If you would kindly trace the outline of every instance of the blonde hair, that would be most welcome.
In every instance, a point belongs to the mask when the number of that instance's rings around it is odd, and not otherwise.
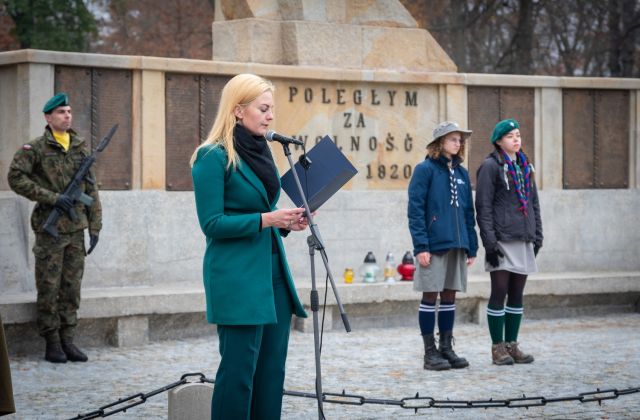
[[[236,106],[245,107],[262,94],[267,91],[274,92],[275,88],[271,82],[259,76],[252,74],[238,74],[229,80],[224,87],[221,94],[218,110],[212,127],[207,137],[194,152],[190,160],[190,164],[192,167],[200,148],[212,145],[223,147],[227,151],[228,160],[227,169],[238,163],[238,156],[234,147],[233,136],[233,132],[236,121],[236,117],[234,113]]]
[[[446,136],[442,136],[437,139],[431,142],[427,147],[427,156],[433,159],[439,159],[442,154],[442,142]],[[464,161],[466,138],[462,137],[464,141],[460,146],[459,152],[455,155],[460,159],[460,163]]]

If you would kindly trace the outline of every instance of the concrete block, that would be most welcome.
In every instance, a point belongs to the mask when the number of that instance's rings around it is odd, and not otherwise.
[[[300,21],[299,20],[330,22],[338,24],[349,24],[372,25],[400,27],[418,27],[417,22],[399,0],[370,0],[358,1],[330,0],[320,1],[312,0],[290,1],[264,0],[216,0],[215,13],[215,22],[253,18],[272,20]]]
[[[457,72],[457,66],[429,33],[424,29],[395,28],[371,26],[363,26],[362,31],[362,67],[371,69],[382,68],[393,68],[397,70]]]
[[[6,175],[13,156],[18,149],[28,139],[18,138],[18,128],[17,107],[15,99],[18,95],[17,91],[18,87],[17,82],[17,66],[4,66],[0,68],[0,92],[2,92],[2,97],[10,99],[0,101],[0,126],[3,130],[0,134],[0,173],[4,175],[0,179],[0,190],[5,190],[9,188]]]
[[[563,137],[562,89],[558,88],[542,88],[540,96],[540,108],[535,114],[540,116],[540,125],[542,129],[539,135],[540,141],[536,146],[541,148],[541,156],[536,156],[536,161],[541,163],[538,168],[539,173],[535,176],[540,184],[539,188],[547,190],[555,189],[560,191],[563,187],[562,181],[563,175]]]
[[[197,383],[189,383],[176,387],[168,392],[168,420],[198,420],[210,418],[211,414],[211,403],[214,386],[211,384]]]
[[[83,287],[99,288],[110,287],[151,286],[170,283],[177,284],[198,283],[202,286],[201,264],[205,246],[203,237],[199,229],[192,192],[170,192],[153,190],[120,192],[110,191],[101,192],[104,226],[100,236],[100,242],[95,251],[86,259]],[[136,203],[138,211],[133,211],[130,203]],[[181,251],[177,253],[175,247],[179,242]]]
[[[29,237],[31,233],[29,218],[30,206],[28,200],[18,197],[11,193],[7,193],[6,197],[0,196],[0,220],[4,221],[0,225],[0,237],[4,239],[0,241],[0,288],[3,293],[18,293],[32,288],[34,283],[33,270],[33,255],[29,246]]]
[[[38,136],[42,135],[45,122],[42,112],[42,106],[52,96],[54,87],[54,66],[49,64],[29,63],[24,63],[13,66],[3,67],[0,73],[0,90],[2,94],[2,99],[0,123],[0,171],[3,175],[0,179],[0,190],[8,190],[8,183],[6,179],[9,164],[15,152],[21,145]]]
[[[117,347],[127,347],[143,345],[149,343],[149,321],[147,316],[130,316],[128,317],[122,317],[117,319],[116,335],[115,339]]]
[[[331,67],[354,68],[360,68],[362,64],[361,56],[362,34],[360,28],[354,25],[336,25],[317,22],[295,21],[282,23],[282,45],[283,63],[293,65],[321,65]]]
[[[468,104],[467,89],[461,85],[449,84],[451,85],[446,85],[445,95],[446,107],[446,112],[445,119],[458,122],[462,128],[468,128]],[[465,161],[465,166],[468,166],[468,162]]]
[[[141,84],[141,154],[139,163],[141,170],[141,183],[143,189],[164,189],[166,184],[165,137],[165,103],[164,99],[165,85],[165,73],[156,71],[142,71]]]
[[[283,44],[281,40],[281,22],[250,18],[248,19],[219,22],[212,23],[212,44],[213,60],[235,62],[252,62],[270,64],[283,64]]]
[[[191,305],[195,310],[200,309],[203,311],[190,313],[179,313],[155,314],[149,317],[149,340],[152,342],[164,340],[178,340],[195,337],[213,337],[217,335],[217,328],[215,324],[211,324],[206,321],[206,317],[204,301]]]
[[[363,25],[396,27],[411,28],[417,28],[418,24],[409,12],[399,0],[365,0],[363,1],[352,1],[338,2],[338,4],[342,3],[344,10],[344,23]]]
[[[391,27],[345,23],[338,24],[323,22],[298,20],[282,21],[253,18],[218,22],[212,24],[213,40],[213,59],[225,61],[347,68],[386,69],[420,71],[436,71],[455,72],[457,67],[435,40],[426,30],[412,27]],[[352,20],[359,21],[353,15]]]

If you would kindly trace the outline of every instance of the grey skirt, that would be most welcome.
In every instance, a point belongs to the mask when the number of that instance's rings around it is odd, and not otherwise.
[[[461,249],[452,249],[443,255],[438,255],[432,254],[430,264],[425,267],[417,263],[413,284],[413,290],[420,292],[440,292],[446,289],[465,292],[467,287],[467,255],[465,250]]]
[[[537,265],[533,248],[533,243],[529,242],[519,241],[503,242],[498,240],[498,246],[504,255],[504,257],[499,258],[499,263],[498,267],[494,267],[485,261],[485,271],[490,272],[499,270],[503,270],[519,274],[530,274],[538,271]]]

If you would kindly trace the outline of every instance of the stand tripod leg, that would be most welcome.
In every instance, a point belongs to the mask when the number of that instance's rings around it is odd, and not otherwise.
[[[320,335],[318,318],[319,300],[316,284],[315,271],[315,263],[314,258],[316,249],[320,251],[325,268],[330,280],[332,289],[347,333],[351,331],[347,316],[341,303],[329,265],[324,246],[321,239],[320,233],[313,220],[313,215],[310,209],[292,160],[291,153],[287,143],[283,143],[283,149],[288,161],[299,193],[302,199],[311,234],[307,239],[311,263],[311,277],[312,287],[310,295],[310,301],[313,319],[315,360],[316,374],[316,392],[318,404],[318,415],[320,420],[324,419],[323,409],[322,404],[323,400],[320,357]]]
[[[309,247],[309,256],[311,264],[311,290],[309,298],[311,305],[311,310],[313,318],[313,345],[316,362],[316,397],[318,401],[318,419],[324,419],[324,414],[322,408],[322,369],[320,366],[320,334],[318,318],[318,312],[320,308],[320,300],[318,296],[318,290],[316,286],[315,247],[310,242]]]
[[[316,379],[316,394],[318,405],[318,419],[324,419],[323,410],[323,401],[321,371],[320,346],[318,313],[319,309],[319,295],[316,287],[315,268],[315,246],[311,243],[309,243],[309,249],[312,287],[310,293],[310,303],[313,320],[314,344]]]

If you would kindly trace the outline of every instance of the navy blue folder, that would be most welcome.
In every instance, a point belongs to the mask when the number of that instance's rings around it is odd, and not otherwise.
[[[312,163],[307,172],[298,161],[294,166],[297,173],[311,211],[314,212],[332,196],[348,181],[357,173],[356,169],[337,147],[329,136],[325,136],[322,140],[311,149],[307,154]],[[296,206],[303,207],[303,201],[295,182],[291,168],[281,177],[281,186]]]

